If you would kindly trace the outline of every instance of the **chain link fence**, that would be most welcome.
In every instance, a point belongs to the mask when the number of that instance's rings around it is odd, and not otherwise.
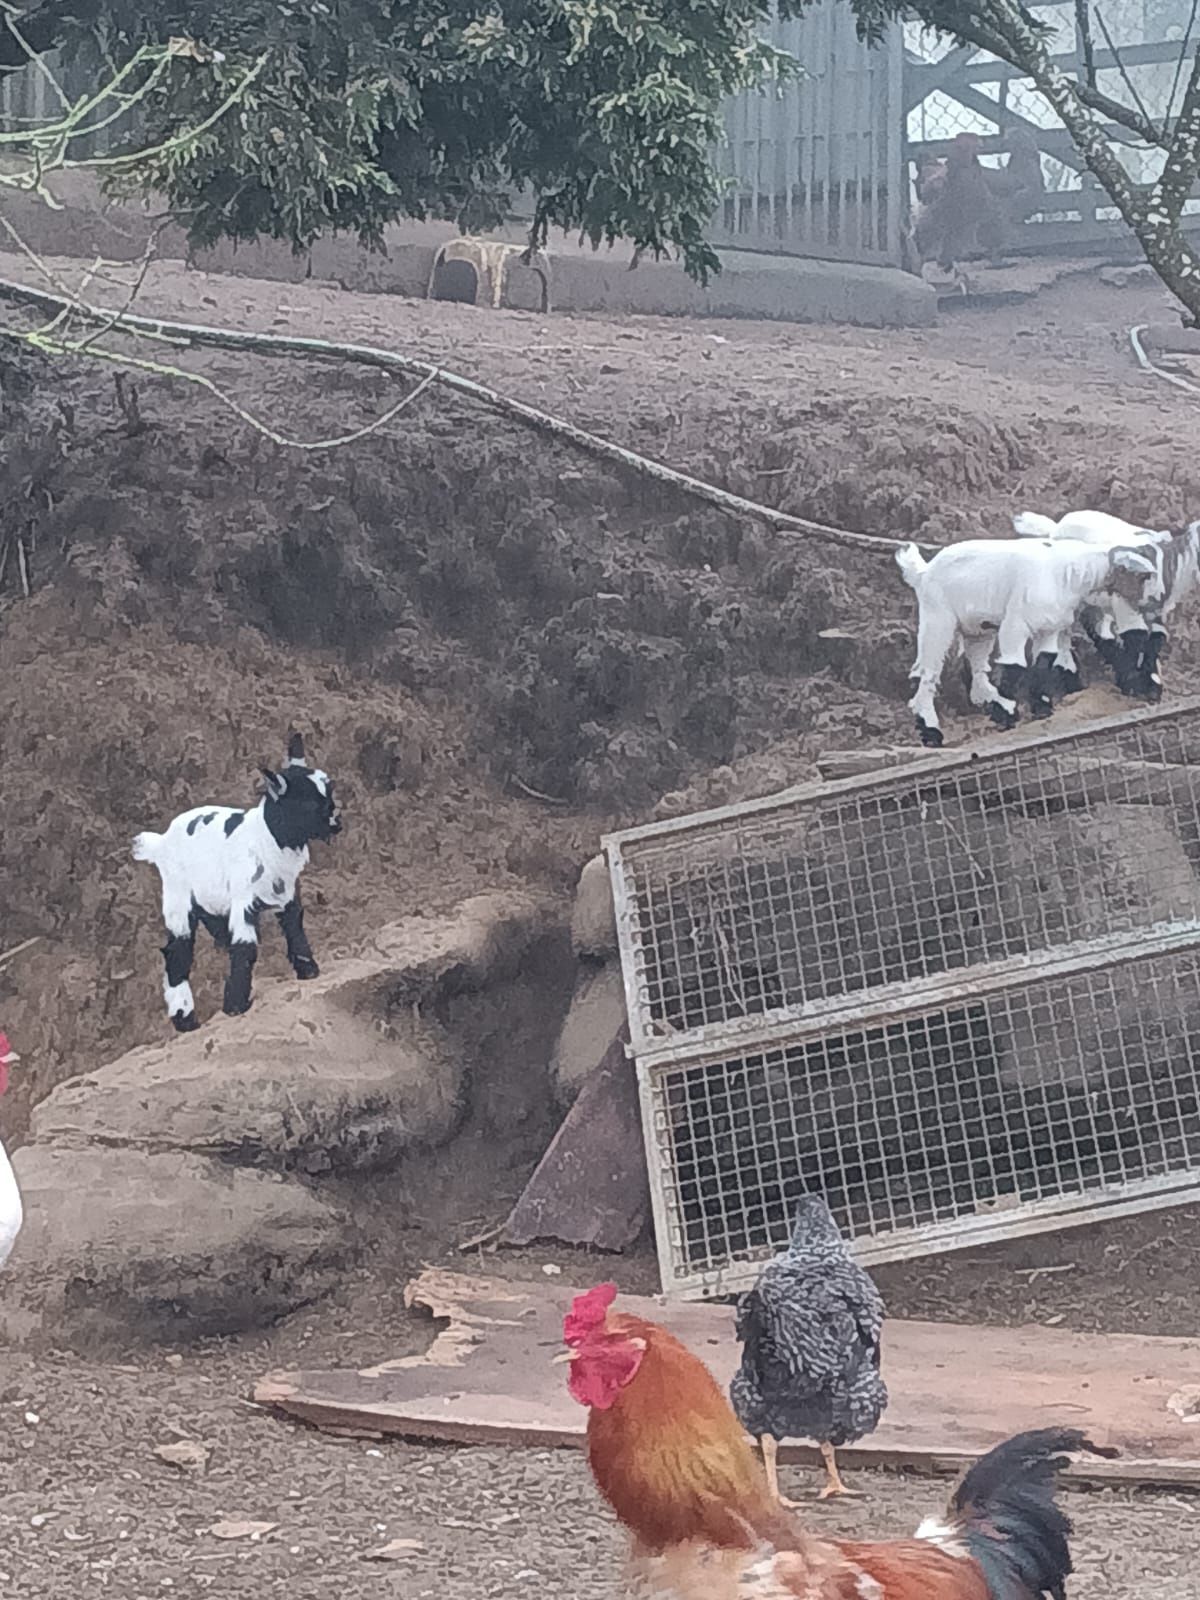
[[[911,20],[904,25],[904,47],[910,90],[906,95],[906,135],[910,153],[928,145],[938,146],[967,131],[1002,144],[1004,134],[1015,126],[1028,126],[1041,148],[1047,203],[1034,222],[1115,221],[1119,216],[1077,155],[1060,120],[1030,82],[986,52],[963,50]],[[1189,0],[1109,0],[1090,9],[1089,24],[1098,90],[1162,123],[1177,106],[1188,72],[1185,51],[1195,40],[1195,18]],[[1071,76],[1081,76],[1087,46],[1073,4],[1038,4],[1032,9],[1051,28],[1050,49]],[[1111,146],[1137,184],[1153,183],[1161,173],[1164,152],[1139,145],[1133,137],[1115,129]],[[1000,165],[1004,157],[994,149],[980,156],[985,165]],[[944,83],[927,70],[941,67]],[[935,86],[921,95],[922,78]],[[1193,213],[1200,203],[1192,201],[1186,209]]]

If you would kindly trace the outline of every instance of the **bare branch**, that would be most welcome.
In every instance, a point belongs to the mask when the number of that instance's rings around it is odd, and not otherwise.
[[[1164,130],[1140,111],[1128,106],[1086,83],[1076,84],[1076,92],[1081,103],[1090,110],[1098,112],[1108,120],[1134,134],[1145,143],[1153,147],[1163,145],[1166,137]]]
[[[1080,51],[1083,74],[1082,81],[1088,87],[1095,89],[1097,84],[1097,71],[1095,57],[1095,47],[1091,27],[1090,0],[1075,0],[1075,16],[1078,47]]]
[[[1192,68],[1162,174],[1152,190],[1147,206],[1147,221],[1153,226],[1160,227],[1165,223],[1173,229],[1178,222],[1184,205],[1194,187],[1200,162],[1200,47],[1193,56]]]
[[[1174,120],[1175,112],[1175,103],[1189,46],[1193,37],[1200,0],[1192,0],[1188,23],[1180,42],[1180,49],[1176,64],[1166,108],[1164,123],[1169,127]]]
[[[1135,108],[1140,116],[1148,126],[1153,126],[1153,121],[1131,77],[1122,55],[1116,45],[1102,11],[1097,6],[1096,15],[1107,47],[1113,58]],[[1156,142],[1160,142],[1165,135],[1165,130]]]

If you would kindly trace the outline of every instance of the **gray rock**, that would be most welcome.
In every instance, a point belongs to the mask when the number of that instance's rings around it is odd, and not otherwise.
[[[348,1256],[343,1221],[301,1182],[224,1165],[202,1157],[93,1146],[75,1147],[35,1144],[17,1151],[13,1163],[25,1205],[25,1223],[4,1275],[0,1330],[16,1341],[47,1337],[67,1343],[106,1335],[120,1339],[198,1337],[261,1325],[328,1291]]]
[[[241,1165],[261,1165],[312,1172],[385,1169],[413,1142],[440,1141],[454,1129],[463,1067],[444,1036],[405,1013],[392,1024],[364,1017],[348,1017],[301,989],[293,1005],[264,1005],[248,1018],[231,1019],[166,1044],[136,1049],[104,1068],[63,1084],[34,1109],[30,1125],[36,1140],[64,1144],[96,1141],[145,1150],[207,1153]]]
[[[614,904],[609,867],[606,857],[601,853],[590,859],[581,871],[571,918],[571,940],[577,956],[603,957],[617,952],[617,937]]]
[[[434,1017],[440,996],[479,990],[511,973],[547,926],[546,904],[519,896],[483,896],[466,902],[443,919],[411,918],[379,931],[366,955],[333,965],[314,982],[265,985],[247,1017],[216,1017],[198,1032],[134,1050],[109,1065],[63,1084],[35,1108],[30,1124],[35,1140],[64,1144],[96,1141],[150,1151],[190,1151],[219,1156],[226,1161],[311,1173],[386,1170],[411,1146],[442,1143],[459,1120],[466,1064],[459,1043]]]
[[[582,1086],[595,1071],[627,1019],[623,981],[619,961],[614,957],[600,966],[580,966],[570,1007],[559,1036],[550,1064],[551,1076],[557,1099],[564,1106],[572,1103]]]

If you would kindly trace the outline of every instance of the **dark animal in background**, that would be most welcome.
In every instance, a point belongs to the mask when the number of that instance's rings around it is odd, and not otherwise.
[[[298,879],[309,858],[309,843],[333,839],[342,828],[331,780],[325,772],[308,767],[302,735],[294,733],[289,740],[286,764],[280,772],[263,769],[267,792],[257,806],[249,810],[204,805],[176,816],[164,833],[143,832],[133,842],[133,859],[153,863],[162,879],[162,912],[168,935],[164,955],[164,996],[173,1024],[180,1033],[198,1028],[190,980],[196,928],[203,924],[219,947],[230,951],[230,968],[224,995],[224,1012],[239,1015],[250,1008],[252,969],[257,958],[259,915],[273,909],[285,936],[289,960],[298,979],[314,978],[320,973],[304,930]]]
[[[1039,150],[1026,129],[1015,129],[1009,137],[1010,156],[1002,168],[984,167],[979,159],[979,136],[968,132],[957,135],[946,158],[932,158],[927,152],[919,158],[915,188],[917,206],[912,235],[920,264],[935,259],[942,270],[951,271],[971,255],[995,256],[1003,247],[1012,229],[1040,209],[1045,191]]]
[[[854,1262],[823,1198],[810,1194],[798,1203],[789,1247],[765,1268],[755,1288],[739,1300],[736,1333],[743,1347],[741,1364],[731,1383],[731,1401],[741,1424],[760,1442],[771,1491],[785,1504],[778,1487],[777,1446],[785,1438],[813,1439],[820,1447],[828,1477],[819,1497],[851,1494],[840,1477],[835,1449],[873,1432],[889,1402],[880,1367],[883,1302],[869,1275]]]
[[[1012,226],[1019,226],[1044,207],[1046,190],[1040,151],[1031,134],[1023,128],[1014,128],[1007,137],[1009,156],[1005,166],[998,168],[982,168],[989,188],[999,203],[1005,221]]]

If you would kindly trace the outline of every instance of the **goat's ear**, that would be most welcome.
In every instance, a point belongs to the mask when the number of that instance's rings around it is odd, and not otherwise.
[[[287,780],[285,774],[273,772],[269,769],[261,768],[268,797],[277,801],[282,799],[287,789]]]
[[[1157,569],[1154,561],[1132,549],[1123,548],[1112,550],[1112,563],[1115,568],[1138,575],[1153,575]]]

